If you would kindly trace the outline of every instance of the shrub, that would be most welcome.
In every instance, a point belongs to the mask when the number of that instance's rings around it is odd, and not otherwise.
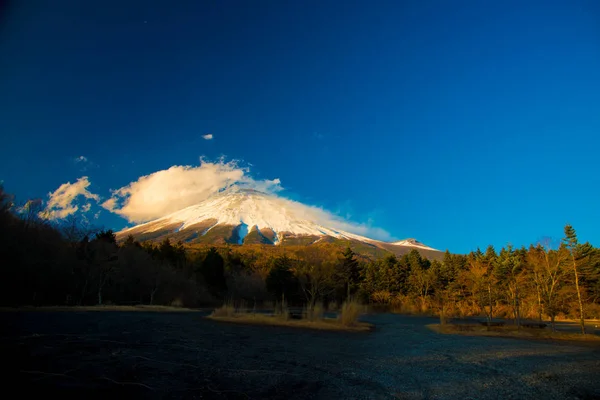
[[[341,324],[345,326],[351,326],[355,325],[362,310],[362,307],[356,300],[352,299],[351,300],[344,302],[341,308],[340,314],[339,314],[338,318]]]
[[[371,299],[374,303],[389,304],[392,299],[392,294],[388,291],[383,290],[381,291],[377,291],[373,293],[372,292]]]
[[[276,302],[274,310],[274,315],[275,317],[280,319],[287,320],[289,319],[289,309],[285,300],[284,300],[280,303],[281,302]]]
[[[593,303],[587,305],[585,310],[586,314],[586,318],[596,319],[600,319],[600,304]]]
[[[252,310],[249,306],[247,301],[243,300],[240,300],[236,309],[236,312],[239,313],[250,313]]]
[[[408,296],[399,294],[392,298],[391,302],[392,308],[392,312],[396,313],[405,314],[419,314],[421,306],[416,300]]]
[[[218,308],[213,311],[212,316],[217,317],[231,317],[235,315],[235,308],[232,301],[226,301],[222,306]]]
[[[305,310],[304,315],[305,313],[305,318],[310,321],[317,321],[323,319],[324,309],[323,304],[319,302],[318,301],[311,309],[310,307]]]
[[[182,299],[179,297],[178,297],[171,302],[171,306],[174,307],[182,307],[183,305]]]

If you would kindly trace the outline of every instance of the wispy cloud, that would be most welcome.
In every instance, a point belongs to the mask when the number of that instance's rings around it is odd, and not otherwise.
[[[204,134],[206,135],[202,135],[202,138],[206,140],[212,140],[214,136],[212,135],[214,134]]]
[[[48,194],[48,199],[45,210],[42,212],[42,216],[49,219],[62,219],[73,214],[79,210],[79,206],[76,204],[76,200],[80,197],[98,202],[100,198],[98,195],[91,193],[88,189],[90,182],[87,176],[79,178],[75,183],[68,182],[61,185],[53,192]],[[82,207],[82,211],[88,211],[91,206],[88,202]]]
[[[371,220],[366,223],[359,223],[353,222],[341,216],[335,214],[321,207],[308,205],[281,197],[279,197],[284,204],[286,209],[291,213],[307,220],[315,222],[323,226],[331,229],[344,231],[369,238],[388,241],[394,238],[388,232],[380,228],[374,227]]]
[[[73,163],[77,166],[78,166],[80,171],[83,172],[87,171],[90,168],[98,167],[98,165],[93,162],[87,157],[83,155],[80,155],[80,156],[73,158]]]

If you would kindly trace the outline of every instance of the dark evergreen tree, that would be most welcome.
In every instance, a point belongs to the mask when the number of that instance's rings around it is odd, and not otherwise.
[[[297,291],[298,283],[296,278],[291,269],[292,261],[291,259],[284,255],[274,259],[272,267],[266,278],[266,287],[268,291],[274,295],[276,299],[289,299],[293,297]]]
[[[359,262],[356,258],[356,254],[348,246],[343,253],[340,261],[336,269],[335,278],[339,284],[338,285],[342,290],[346,299],[350,298],[357,290],[360,279],[360,271]]]
[[[115,245],[117,244],[116,237],[116,236],[112,230],[101,230],[100,232],[96,233],[94,240],[97,241],[101,241],[106,243]]]
[[[227,285],[225,275],[224,262],[223,258],[219,253],[215,247],[211,247],[203,259],[199,268],[200,275],[211,293],[212,294],[217,297],[223,297],[227,290]]]

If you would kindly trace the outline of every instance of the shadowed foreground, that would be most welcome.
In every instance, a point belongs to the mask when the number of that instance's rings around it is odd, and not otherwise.
[[[279,327],[224,324],[202,318],[206,313],[132,312],[20,312],[2,313],[2,340],[0,344],[5,369],[10,371],[7,381],[22,394],[43,390],[45,395],[58,394],[69,398],[119,396],[143,396],[147,398],[220,398],[243,399],[358,398],[381,399],[508,398],[583,399],[600,398],[600,352],[598,348],[510,339],[438,335],[425,327],[435,319],[384,314],[367,316],[364,320],[376,324],[376,331],[369,333],[343,333]]]

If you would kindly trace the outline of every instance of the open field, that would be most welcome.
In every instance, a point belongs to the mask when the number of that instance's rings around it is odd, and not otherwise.
[[[0,340],[5,385],[4,390],[17,389],[21,397],[42,390],[45,396],[55,394],[68,398],[99,398],[114,397],[241,399],[332,399],[341,398],[364,399],[510,399],[533,398],[556,399],[600,399],[600,350],[596,347],[579,346],[570,342],[560,343],[500,338],[437,334],[428,329],[426,325],[437,323],[436,319],[385,314],[367,315],[363,321],[375,324],[375,331],[367,333],[322,331],[270,326],[226,324],[204,318],[209,312],[93,312],[76,310],[68,312],[17,312],[1,313]]]

